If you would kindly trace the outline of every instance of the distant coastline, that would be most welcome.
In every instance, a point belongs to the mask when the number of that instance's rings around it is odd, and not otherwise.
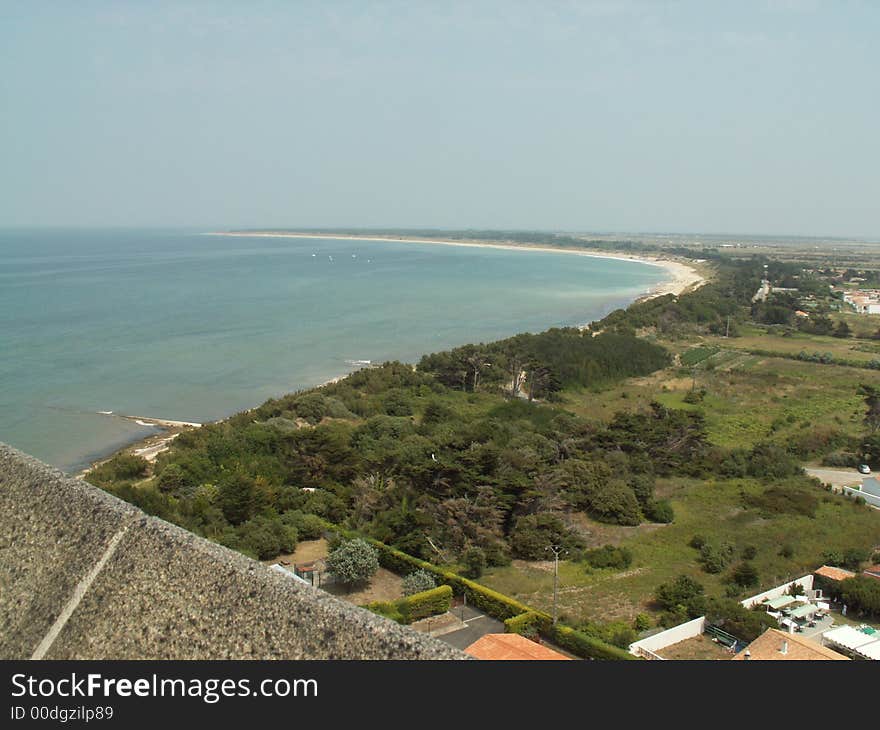
[[[317,233],[261,231],[247,232],[230,231],[226,232],[209,232],[201,235],[232,237],[267,238],[316,238],[404,243],[416,243],[507,250],[529,250],[538,252],[574,254],[588,257],[632,261],[660,267],[668,272],[670,278],[652,287],[649,291],[633,300],[634,303],[669,294],[677,295],[696,289],[706,283],[706,279],[694,266],[662,255],[614,253],[589,249],[503,242],[467,241],[432,238],[376,236],[364,235]],[[75,474],[79,478],[85,478],[89,472],[119,454],[130,453],[140,456],[152,462],[163,452],[169,449],[174,439],[183,431],[198,427],[202,424],[152,418],[120,416],[139,423],[144,422],[162,429],[162,431],[137,440],[94,461],[88,467]],[[321,388],[346,378],[349,372],[329,379],[312,388]],[[221,417],[217,423],[227,420]],[[584,322],[581,329],[590,323]]]
[[[668,294],[679,295],[687,291],[692,291],[706,283],[705,277],[691,265],[663,255],[614,253],[592,249],[565,247],[552,247],[539,244],[515,243],[499,241],[495,242],[476,240],[450,240],[452,239],[378,235],[364,235],[274,231],[227,231],[209,232],[202,235],[235,237],[268,238],[320,238],[342,240],[374,241],[406,243],[432,244],[478,248],[490,248],[504,250],[528,250],[540,252],[573,254],[589,257],[631,261],[662,267],[671,275],[669,280],[657,285],[635,301],[643,301]]]

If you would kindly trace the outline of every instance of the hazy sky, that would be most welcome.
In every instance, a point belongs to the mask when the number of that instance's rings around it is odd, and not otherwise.
[[[481,227],[880,236],[880,1],[612,2],[378,2],[258,2],[56,2],[0,0],[0,225],[237,226]]]

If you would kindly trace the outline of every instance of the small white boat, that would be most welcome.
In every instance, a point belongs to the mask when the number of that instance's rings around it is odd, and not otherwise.
[[[113,411],[99,411],[96,413],[103,415],[112,415],[113,413]]]

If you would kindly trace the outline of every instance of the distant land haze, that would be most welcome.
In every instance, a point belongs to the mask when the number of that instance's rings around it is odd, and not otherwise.
[[[320,238],[244,238],[200,235],[202,231],[158,230],[52,230],[0,231],[0,335],[4,356],[0,361],[0,439],[69,471],[154,431],[118,414],[196,422],[215,420],[260,403],[268,397],[317,384],[351,371],[353,361],[417,360],[422,354],[470,342],[487,341],[522,332],[580,324],[600,317],[655,288],[670,276],[664,269],[638,262],[548,252]]]

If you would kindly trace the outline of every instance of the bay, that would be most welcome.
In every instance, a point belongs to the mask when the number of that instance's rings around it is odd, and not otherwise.
[[[637,298],[668,277],[661,268],[637,262],[551,252],[328,238],[258,238],[207,236],[196,230],[0,230],[0,439],[69,472],[155,430],[100,412],[200,422],[219,419],[278,395],[317,384],[352,371],[351,361],[417,360],[422,354],[463,344],[592,321]]]

